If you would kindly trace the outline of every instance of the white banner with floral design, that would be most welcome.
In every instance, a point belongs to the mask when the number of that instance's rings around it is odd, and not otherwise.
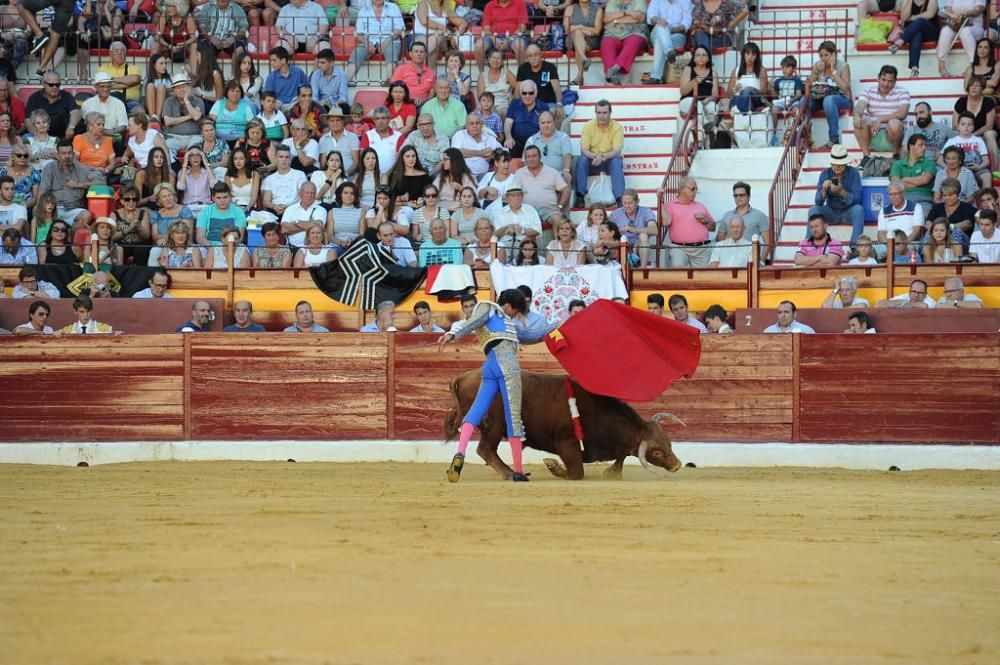
[[[558,268],[551,266],[517,266],[501,265],[495,261],[490,266],[493,287],[497,293],[521,285],[529,285],[533,294],[531,308],[551,322],[562,321],[568,316],[568,304],[575,299],[583,300],[588,305],[599,299],[628,298],[628,293],[620,270],[608,266],[594,265]]]

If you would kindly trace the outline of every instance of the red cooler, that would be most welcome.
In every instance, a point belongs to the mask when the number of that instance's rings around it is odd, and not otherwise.
[[[114,208],[115,198],[115,192],[113,188],[109,186],[96,185],[90,187],[87,194],[87,206],[88,210],[95,218],[102,217],[109,217]]]

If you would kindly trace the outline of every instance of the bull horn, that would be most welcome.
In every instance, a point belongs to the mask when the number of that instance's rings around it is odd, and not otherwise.
[[[657,476],[661,475],[652,464],[650,464],[646,458],[646,454],[648,449],[648,443],[644,439],[640,444],[637,454],[638,459],[645,470]]]
[[[659,412],[652,416],[652,421],[658,423],[662,420],[666,419],[686,427],[686,423],[678,417],[670,413],[666,412]]]

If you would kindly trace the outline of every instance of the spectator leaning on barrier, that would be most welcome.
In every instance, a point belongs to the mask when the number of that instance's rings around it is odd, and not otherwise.
[[[54,285],[48,282],[38,279],[36,267],[30,265],[26,265],[19,271],[18,278],[18,283],[12,291],[11,296],[14,298],[59,298],[60,294],[59,289]]]
[[[875,307],[882,308],[936,308],[936,303],[928,294],[928,286],[925,281],[918,279],[911,282],[908,292],[891,298],[878,301]]]
[[[133,299],[168,299],[173,297],[166,291],[169,288],[170,278],[166,270],[159,268],[151,275],[148,281],[149,287],[133,294]]]
[[[843,259],[843,247],[839,240],[833,238],[829,232],[825,218],[819,214],[814,214],[809,217],[809,236],[801,242],[794,258],[795,265],[799,267],[826,267],[838,265]]]
[[[77,316],[77,320],[59,330],[61,334],[115,334],[121,335],[120,331],[115,333],[111,326],[105,323],[99,322],[92,318],[92,314],[94,307],[93,301],[85,295],[81,295],[74,300],[72,305],[74,312]]]
[[[663,211],[662,224],[669,234],[669,262],[671,267],[680,268],[686,267],[699,268],[707,267],[711,254],[710,240],[711,234],[716,228],[716,222],[706,207],[696,200],[698,189],[697,182],[689,177],[681,185],[677,198],[666,203]]]
[[[958,277],[952,277],[945,280],[944,285],[944,294],[937,300],[937,308],[980,309],[984,307],[984,303],[976,294],[966,293],[964,287],[962,280]]]
[[[751,206],[751,188],[749,184],[739,181],[734,184],[732,188],[735,208],[723,214],[716,227],[716,240],[721,241],[729,236],[729,222],[737,216],[742,219],[744,227],[742,236],[748,242],[752,242],[753,236],[757,236],[761,245],[760,250],[761,260],[766,262],[771,257],[771,236],[769,220],[765,213]]]
[[[329,333],[330,331],[323,326],[315,322],[312,304],[304,300],[297,303],[295,309],[295,314],[296,322],[284,329],[284,333]]]
[[[813,328],[796,320],[796,316],[797,308],[793,302],[786,300],[779,303],[776,311],[777,315],[777,322],[766,328],[761,332],[766,333],[804,333],[809,334],[816,333]]]
[[[587,186],[588,176],[601,173],[611,175],[613,197],[620,206],[625,184],[623,151],[624,147],[624,130],[621,124],[611,118],[612,106],[605,98],[595,103],[595,117],[587,122],[581,131],[580,146],[580,156],[576,161],[574,184],[577,199],[576,206],[582,208]]]
[[[705,312],[704,316],[707,329],[709,333],[720,334],[731,334],[735,331],[728,325],[728,315],[725,309],[721,305],[713,304]]]
[[[975,256],[979,263],[1000,263],[1000,235],[996,233],[997,217],[996,211],[990,210],[981,210],[978,214],[978,229],[973,232],[971,236],[968,253]]]
[[[869,302],[865,299],[857,295],[858,286],[855,278],[851,276],[835,279],[833,288],[830,294],[826,297],[821,305],[822,308],[842,309],[857,308],[868,308]]]
[[[859,166],[863,169],[869,160],[871,151],[898,153],[901,145],[903,134],[903,121],[908,117],[910,98],[910,92],[897,84],[897,69],[891,65],[884,65],[880,70],[877,83],[865,89],[855,105],[854,118],[855,137],[864,156]]]
[[[821,173],[817,185],[815,204],[808,212],[809,218],[820,215],[829,223],[846,221],[853,225],[850,244],[853,245],[864,230],[864,210],[861,204],[862,198],[861,172],[856,168],[848,165],[848,152],[845,146],[839,144],[832,147],[830,154],[830,166]]]
[[[903,182],[893,181],[888,185],[889,205],[885,206],[879,211],[878,222],[878,244],[875,249],[879,258],[885,258],[888,239],[897,229],[903,231],[911,242],[919,241],[923,235],[925,217],[923,207],[907,199]]]
[[[852,312],[848,318],[848,327],[844,332],[848,334],[876,334],[877,330],[871,325],[871,320],[869,316],[866,312]]]
[[[51,307],[45,301],[34,301],[29,306],[28,310],[29,320],[25,323],[18,326],[14,329],[14,335],[53,335],[58,334],[46,324],[51,313]]]
[[[267,332],[263,326],[252,321],[252,316],[253,308],[251,301],[242,300],[236,302],[233,307],[233,311],[235,322],[227,326],[223,330],[224,332],[251,333],[258,333]]]

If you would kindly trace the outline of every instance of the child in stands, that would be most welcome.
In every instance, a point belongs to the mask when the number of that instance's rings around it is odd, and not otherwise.
[[[351,122],[345,126],[345,131],[353,133],[360,137],[364,136],[365,133],[374,127],[373,121],[365,116],[365,111],[363,105],[358,102],[353,102],[350,107],[351,115]]]
[[[858,237],[855,246],[857,256],[848,261],[848,265],[877,265],[878,262],[873,253],[873,247],[871,238],[866,235],[862,235]]]
[[[804,84],[797,72],[797,61],[794,56],[786,55],[780,62],[782,72],[780,76],[775,78],[774,82],[775,98],[772,104],[772,112],[774,116],[776,127],[779,116],[785,111],[793,115],[802,104],[805,88]]]
[[[272,91],[263,91],[261,94],[261,103],[262,111],[255,116],[263,122],[265,129],[265,138],[272,140],[277,140],[281,141],[289,136],[288,121],[286,116],[277,106],[277,101],[276,94]]]
[[[970,113],[963,113],[959,115],[957,127],[958,135],[950,138],[945,144],[942,151],[951,146],[956,146],[964,152],[964,166],[968,168],[976,175],[981,187],[991,187],[991,176],[988,151],[986,144],[982,137],[974,135],[975,117]]]

